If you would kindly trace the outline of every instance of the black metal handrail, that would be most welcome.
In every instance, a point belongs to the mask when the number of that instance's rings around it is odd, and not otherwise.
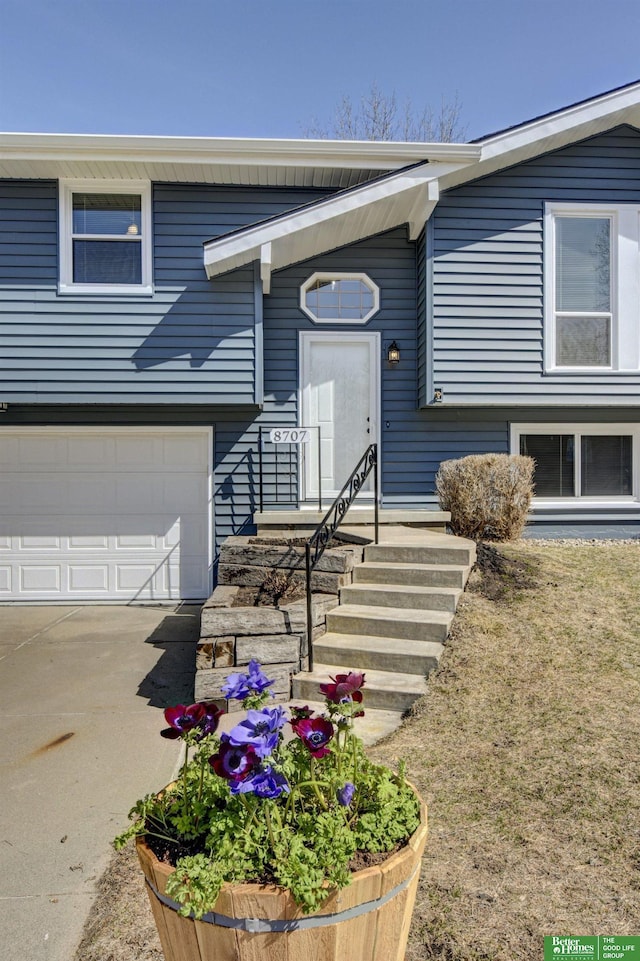
[[[306,575],[307,640],[309,663],[309,670],[313,670],[313,648],[312,643],[313,625],[311,579],[312,572],[320,560],[329,542],[344,519],[351,505],[362,488],[372,469],[374,478],[374,543],[378,544],[379,534],[378,445],[372,444],[367,449],[352,472],[342,489],[316,529],[305,545]]]
[[[321,446],[321,429],[319,425],[299,426],[300,427],[278,424],[260,425],[258,429],[258,469],[259,483],[258,500],[260,514],[264,509],[264,493],[263,438],[264,434],[273,430],[280,430],[283,434],[298,435],[302,431],[317,431],[318,495],[318,509],[322,510],[322,490],[321,475],[322,469]],[[294,475],[292,463],[292,446],[289,446],[289,462],[288,469],[281,472],[291,479]],[[295,485],[299,485],[300,456],[298,455],[295,477]],[[300,452],[300,447],[297,440],[282,440],[283,444],[295,445]],[[279,472],[276,470],[276,502],[278,495],[277,489]],[[276,453],[276,467],[277,465],[277,451]]]

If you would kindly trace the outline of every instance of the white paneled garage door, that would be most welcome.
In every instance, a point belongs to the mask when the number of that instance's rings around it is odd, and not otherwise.
[[[210,468],[212,441],[210,429],[112,429],[0,428],[0,601],[110,601],[200,599],[209,593],[209,561],[211,549]]]

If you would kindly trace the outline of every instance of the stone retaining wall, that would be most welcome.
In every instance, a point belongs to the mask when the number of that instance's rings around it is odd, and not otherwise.
[[[290,699],[290,676],[308,668],[308,649],[305,598],[277,606],[234,606],[241,588],[261,588],[268,574],[275,569],[287,572],[290,582],[303,586],[305,581],[304,547],[285,543],[270,542],[265,538],[235,536],[227,539],[221,549],[218,586],[202,609],[200,640],[197,646],[195,700],[215,700],[227,710],[238,710],[241,702],[222,699],[220,688],[226,676],[235,669],[240,670],[253,659],[257,659],[276,682],[271,688],[276,700],[283,701]],[[313,599],[313,640],[326,632],[326,613],[338,604],[339,589],[351,583],[353,568],[363,560],[363,545],[346,545],[325,550],[312,579]]]

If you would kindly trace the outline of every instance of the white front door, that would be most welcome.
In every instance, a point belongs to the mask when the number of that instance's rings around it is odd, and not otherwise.
[[[320,474],[323,500],[333,501],[369,445],[378,441],[378,381],[379,335],[375,333],[305,333],[301,336],[301,426],[319,428],[321,441],[319,459],[316,431],[312,431],[311,442],[304,447],[305,462],[303,499],[312,501],[318,498],[318,478]],[[364,489],[372,496],[372,480],[370,476]]]

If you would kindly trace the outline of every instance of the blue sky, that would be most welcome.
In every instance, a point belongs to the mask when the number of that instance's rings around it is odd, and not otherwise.
[[[343,93],[357,100],[372,84],[420,107],[458,95],[469,139],[640,78],[640,0],[43,0],[0,0],[0,131],[21,131],[264,137],[301,137],[311,118],[328,119]]]

